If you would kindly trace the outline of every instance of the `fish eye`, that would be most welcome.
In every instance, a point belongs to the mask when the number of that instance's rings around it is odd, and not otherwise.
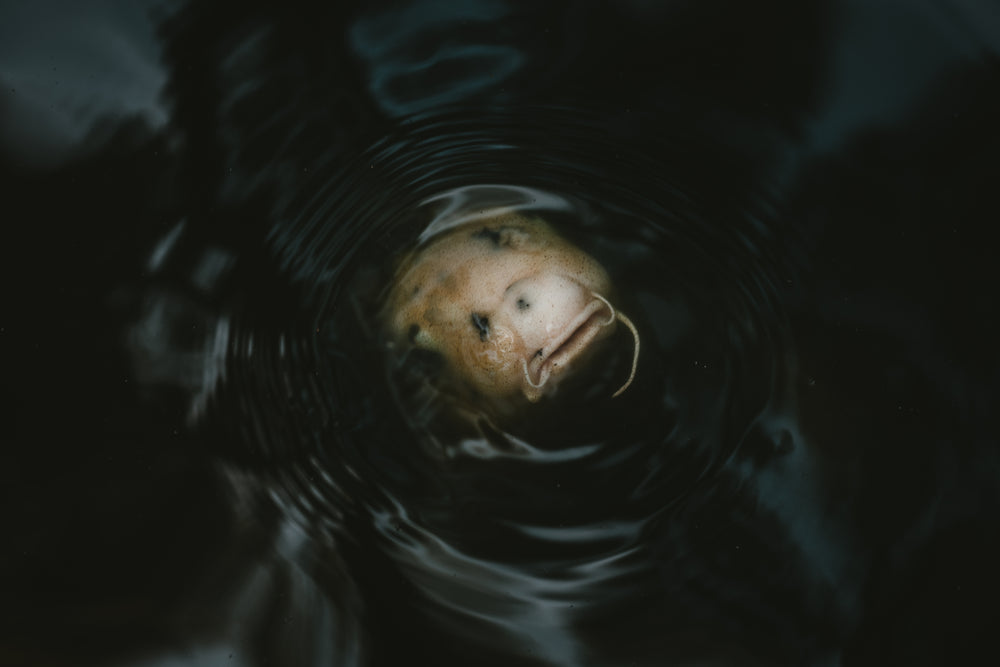
[[[471,322],[478,333],[481,341],[486,341],[489,335],[490,329],[490,324],[487,316],[477,313],[472,313],[471,318]]]

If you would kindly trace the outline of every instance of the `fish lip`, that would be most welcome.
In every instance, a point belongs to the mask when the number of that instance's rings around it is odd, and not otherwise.
[[[607,308],[605,302],[595,298],[567,325],[557,338],[543,348],[541,355],[535,354],[528,365],[532,381],[543,385],[548,381],[539,381],[546,376],[544,372],[547,367],[551,368],[554,363],[570,361],[586,350],[597,335],[608,323],[600,320],[600,311]],[[563,348],[570,342],[568,349]]]

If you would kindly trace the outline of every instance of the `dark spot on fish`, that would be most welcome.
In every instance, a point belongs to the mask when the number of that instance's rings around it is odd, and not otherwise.
[[[490,326],[488,317],[478,313],[472,313],[471,317],[471,321],[473,325],[479,333],[480,340],[485,342],[489,336]]]
[[[526,310],[530,308],[530,304],[523,298],[518,298],[517,302],[516,302],[518,310],[522,311]]]
[[[501,230],[486,227],[474,231],[471,238],[478,239],[489,240],[494,246],[499,247],[501,246]]]
[[[499,227],[485,227],[478,229],[470,236],[475,239],[487,240],[493,245],[494,249],[507,248],[513,248],[519,245],[527,238],[527,234],[521,228],[514,226],[503,226]]]
[[[408,329],[407,335],[410,343],[415,343],[416,338],[420,331],[420,326],[416,324],[411,324]]]

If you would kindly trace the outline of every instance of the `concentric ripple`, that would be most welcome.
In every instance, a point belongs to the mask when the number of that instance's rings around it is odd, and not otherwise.
[[[560,108],[536,108],[519,115],[428,114],[406,119],[397,130],[333,173],[305,177],[269,234],[270,253],[288,287],[280,319],[271,303],[263,317],[252,299],[229,310],[217,323],[210,349],[225,349],[225,361],[205,393],[192,417],[235,441],[231,454],[272,479],[272,487],[309,531],[325,523],[334,536],[344,531],[345,515],[372,527],[376,546],[414,590],[410,604],[431,630],[461,637],[463,644],[563,665],[581,664],[600,636],[590,625],[663,604],[670,588],[659,586],[666,565],[656,555],[672,515],[721,482],[717,474],[764,412],[782,409],[788,365],[781,316],[773,304],[779,267],[760,249],[770,247],[764,214],[706,199],[698,179],[685,177],[684,161],[650,157],[684,155],[694,141],[686,136],[615,137],[601,115]],[[416,242],[497,205],[542,215],[607,267],[644,343],[634,386],[622,399],[608,400],[632,359],[623,352],[558,398],[513,420],[500,420],[436,393],[426,360],[398,356],[387,347],[377,316],[395,257]]]
[[[783,400],[782,322],[772,306],[776,268],[765,254],[767,227],[751,213],[708,204],[679,164],[649,157],[682,154],[692,140],[659,133],[654,144],[610,135],[602,116],[563,108],[537,108],[519,115],[430,114],[408,118],[398,129],[334,173],[305,177],[269,234],[270,253],[288,285],[284,303],[234,302],[206,323],[203,359],[214,370],[192,393],[191,420],[216,430],[236,458],[264,474],[306,531],[343,532],[346,513],[374,526],[379,547],[417,591],[411,603],[437,631],[460,634],[467,642],[562,664],[583,664],[588,624],[646,599],[662,573],[647,536],[702,487],[714,485],[717,472],[764,409]],[[623,398],[608,400],[632,359],[621,353],[564,395],[510,423],[461,408],[434,391],[422,361],[398,357],[387,348],[378,323],[379,304],[396,255],[420,240],[498,205],[544,216],[609,269],[623,305],[641,332],[644,347],[634,385]]]

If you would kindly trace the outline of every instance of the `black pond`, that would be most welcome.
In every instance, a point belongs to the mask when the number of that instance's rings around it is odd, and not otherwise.
[[[315,3],[50,1],[0,5],[0,406],[0,663],[15,665],[505,665],[962,665],[994,649],[1000,579],[1000,453],[995,413],[1000,395],[994,230],[1000,217],[1000,7],[987,1],[519,2],[500,0]],[[606,265],[644,342],[636,382],[622,397],[609,399],[610,370],[502,426],[481,414],[443,420],[407,361],[388,354],[376,315],[393,262],[441,212],[496,204],[542,214]]]

